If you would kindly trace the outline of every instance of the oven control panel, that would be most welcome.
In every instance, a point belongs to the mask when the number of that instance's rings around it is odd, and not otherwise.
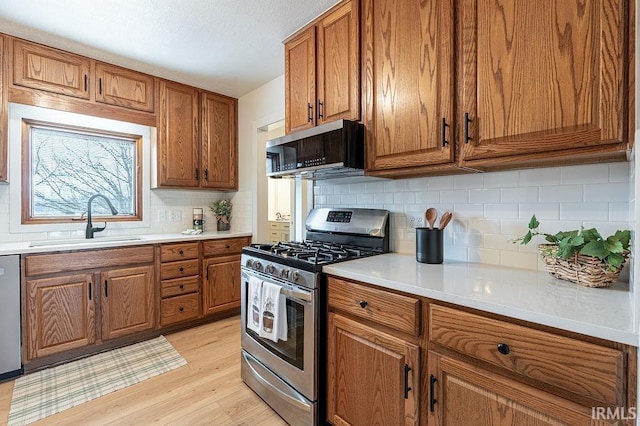
[[[263,259],[248,255],[243,254],[241,260],[242,267],[259,273],[265,275],[281,280],[309,288],[316,288],[318,284],[317,281],[317,274],[315,273],[284,265],[269,260]]]

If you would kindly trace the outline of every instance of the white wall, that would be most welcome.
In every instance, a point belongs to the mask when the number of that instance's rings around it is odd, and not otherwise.
[[[234,211],[242,211],[241,224],[254,232],[254,241],[268,241],[267,220],[267,184],[265,160],[266,156],[264,143],[260,144],[258,139],[258,129],[263,129],[268,125],[284,119],[284,74],[244,96],[239,99],[239,116],[238,120],[239,136],[239,190],[234,199]]]

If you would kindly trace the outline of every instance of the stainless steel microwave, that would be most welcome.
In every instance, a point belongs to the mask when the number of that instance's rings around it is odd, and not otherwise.
[[[346,120],[339,120],[267,141],[266,148],[266,169],[268,177],[297,177],[316,180],[360,175],[364,175],[364,126],[358,122]]]

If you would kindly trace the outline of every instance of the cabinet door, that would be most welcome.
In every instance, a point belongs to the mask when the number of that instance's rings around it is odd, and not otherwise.
[[[154,278],[153,265],[105,271],[101,275],[101,289],[102,341],[150,329],[155,326],[154,303]]]
[[[316,28],[313,26],[285,44],[285,133],[289,133],[313,127],[316,123],[315,107],[316,97]]]
[[[96,63],[96,101],[103,103],[120,106],[127,108],[144,111],[153,112],[154,106],[155,79],[151,76],[133,71],[102,63]]]
[[[317,124],[342,119],[360,121],[360,60],[359,37],[359,2],[355,0],[348,2],[321,20],[317,26],[317,44],[318,48],[317,65],[317,81],[318,87],[316,111]]]
[[[90,59],[19,40],[14,40],[13,82],[15,85],[52,92],[84,99],[89,99],[89,85]]]
[[[92,288],[93,274],[76,274],[43,279],[30,279],[26,281],[26,344],[27,352],[26,356],[28,360],[92,344],[96,341],[95,328],[95,307]]]
[[[8,159],[8,99],[7,95],[8,71],[9,58],[7,57],[8,53],[7,39],[0,35],[0,181],[8,181],[7,165]]]
[[[327,377],[327,418],[335,425],[402,425],[419,424],[418,412],[420,381],[419,347],[415,345],[337,314],[329,313]]]
[[[364,122],[366,130],[367,156],[366,166],[368,171],[417,167],[454,162],[453,135],[449,126],[452,122],[453,82],[453,9],[451,0],[403,0],[363,0],[363,90]]]
[[[558,424],[585,425],[591,424],[591,408],[578,405],[542,391],[486,371],[469,364],[430,351],[428,355],[429,374],[425,388],[428,388],[427,402],[426,406],[429,411],[429,424],[451,426],[464,425],[468,426],[505,425],[526,425],[530,426]]]
[[[160,84],[160,104],[158,138],[158,182],[159,186],[180,187],[198,187],[199,181],[199,151],[200,147],[198,137],[198,92],[196,88],[163,80]]]
[[[241,297],[240,290],[241,283],[240,266],[240,256],[226,256],[224,257],[204,259],[203,268],[203,314],[206,315],[236,309],[240,307],[240,301]]]
[[[202,132],[201,136],[202,146],[202,164],[203,172],[201,178],[201,185],[208,188],[223,189],[237,189],[237,100],[229,97],[203,92],[202,97]]]
[[[587,148],[623,142],[626,128],[626,80],[624,64],[625,46],[625,2],[621,0],[601,1],[550,0],[542,2],[522,0],[464,0],[459,10],[462,29],[462,58],[461,105],[459,109],[461,128],[465,127],[464,116],[468,113],[468,142],[462,137],[462,160],[477,160],[529,154],[532,159],[560,150]]]

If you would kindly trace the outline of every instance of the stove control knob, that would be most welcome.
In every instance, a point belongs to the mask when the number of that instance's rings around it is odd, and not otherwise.
[[[263,270],[263,266],[261,262],[258,261],[254,261],[253,264],[253,269],[257,271],[261,271]]]
[[[265,272],[269,274],[273,274],[275,270],[275,268],[273,264],[266,265]]]
[[[299,276],[299,275],[298,271],[293,271],[291,274],[291,278],[294,282],[298,280]]]
[[[289,278],[290,270],[288,269],[283,268],[281,271],[281,277],[285,278],[285,279]]]
[[[245,264],[247,268],[252,268],[254,261],[251,259],[247,259]]]

